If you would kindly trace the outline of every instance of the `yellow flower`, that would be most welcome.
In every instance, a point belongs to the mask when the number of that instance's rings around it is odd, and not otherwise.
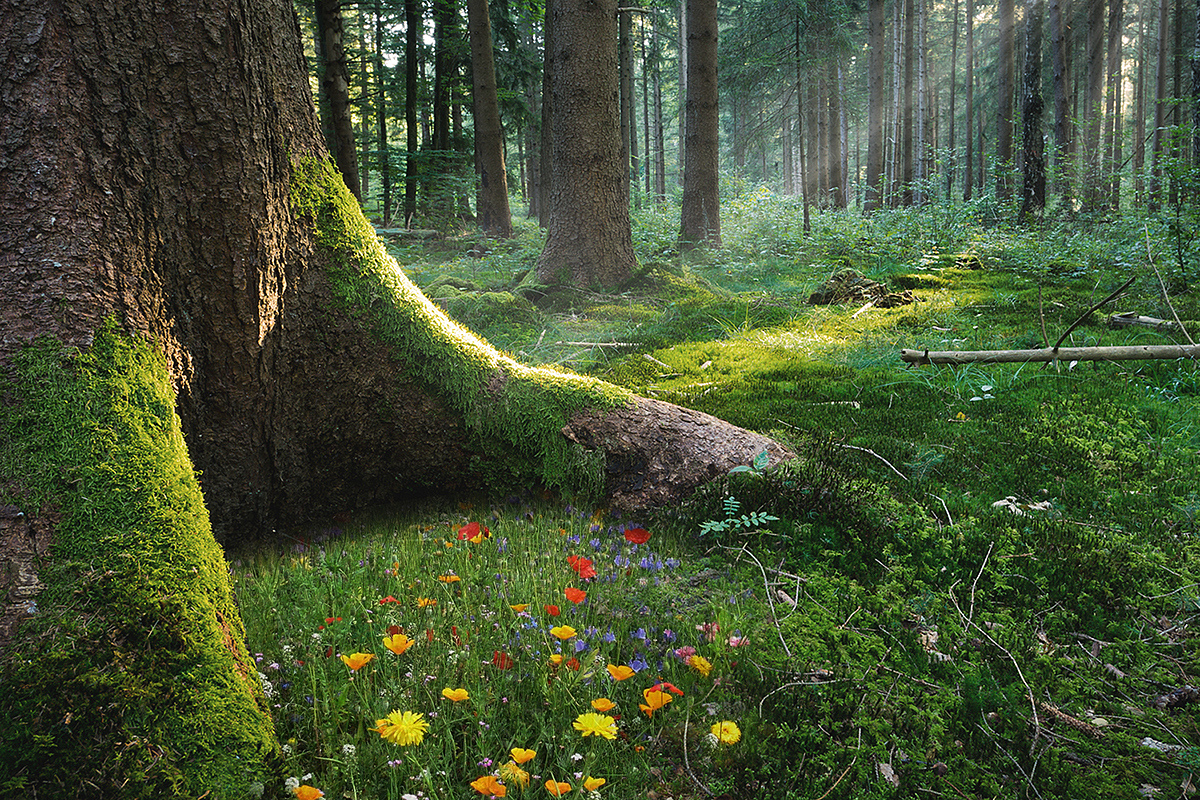
[[[340,655],[341,660],[353,671],[357,671],[368,663],[374,658],[373,654],[360,653],[356,652],[348,656],[344,654]]]
[[[512,605],[509,606],[514,612],[519,614],[527,609],[529,605],[528,603]]]
[[[432,598],[423,597],[419,597],[416,602],[419,608],[424,608],[433,606],[437,604],[437,600]]]
[[[461,582],[461,577],[453,574],[448,574],[446,575],[442,575],[438,577],[438,580],[445,583]]]
[[[643,691],[643,695],[645,700],[645,704],[639,704],[639,709],[651,717],[654,711],[658,710],[671,702],[673,698],[665,692],[659,689],[650,688]]]
[[[498,770],[501,778],[512,783],[524,788],[528,787],[530,779],[530,774],[512,761],[500,765]]]
[[[575,636],[577,632],[572,626],[556,626],[550,629],[550,633],[561,640],[566,640]]]
[[[318,800],[324,796],[323,791],[308,785],[304,784],[293,789],[294,793],[299,800]]]
[[[618,665],[608,664],[607,670],[613,679],[617,681],[622,681],[632,677],[637,673],[630,667],[625,665],[616,666]]]
[[[471,782],[471,787],[481,794],[497,797],[502,797],[506,796],[506,788],[498,782],[495,776],[491,775],[484,775]]]
[[[579,715],[572,726],[581,732],[583,737],[590,735],[599,736],[612,740],[616,738],[617,733],[616,722],[612,716],[588,712]]]
[[[390,713],[387,717],[376,721],[377,727],[369,730],[377,732],[385,739],[395,744],[402,746],[417,745],[423,741],[423,737],[429,726],[422,714],[409,711],[401,712],[397,710]]]
[[[723,721],[712,725],[711,732],[721,743],[729,745],[737,743],[741,737],[741,732],[736,723],[729,721]]]
[[[447,687],[442,690],[442,696],[456,703],[469,698],[469,692],[464,688],[451,689]]]
[[[552,779],[545,781],[545,788],[552,796],[559,797],[571,791],[572,787],[569,783],[556,781]]]
[[[688,664],[703,676],[707,678],[713,668],[711,662],[704,657],[699,655],[694,655],[689,658]]]
[[[412,639],[401,633],[383,637],[383,643],[387,649],[397,655],[401,655],[415,643]]]
[[[557,654],[552,654],[549,658],[549,662],[556,667],[561,665],[565,657],[561,654],[555,653]]]
[[[588,776],[584,780],[583,786],[585,790],[589,792],[597,790],[607,782],[605,778],[597,778]]]
[[[536,756],[536,751],[529,749],[515,747],[511,749],[510,753],[514,761],[518,764],[524,764]]]
[[[597,711],[603,713],[608,712],[617,706],[611,699],[602,697],[591,701],[591,706]]]

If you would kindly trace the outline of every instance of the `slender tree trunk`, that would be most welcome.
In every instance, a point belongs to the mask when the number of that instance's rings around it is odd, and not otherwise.
[[[630,279],[635,263],[630,222],[627,170],[621,162],[617,0],[553,0],[548,14],[547,53],[551,88],[544,105],[550,107],[550,212],[546,243],[537,265],[537,278],[542,285],[614,289]]]
[[[915,0],[913,8],[915,16],[916,85],[917,101],[915,125],[914,158],[915,165],[913,199],[915,205],[923,205],[927,202],[926,192],[928,175],[926,171],[927,165],[926,152],[928,136],[927,123],[928,110],[927,103],[927,81],[928,77],[926,43],[927,8],[925,0]]]
[[[954,0],[952,16],[952,31],[950,77],[950,89],[947,138],[948,150],[946,169],[946,198],[949,202],[953,194],[953,187],[956,174],[957,143],[956,136],[956,91],[958,82],[957,71],[959,31],[959,0]]]
[[[357,43],[359,56],[359,85],[362,89],[359,105],[360,143],[360,153],[359,158],[360,166],[361,188],[360,198],[368,198],[370,191],[370,166],[372,162],[371,117],[370,87],[372,86],[371,75],[373,61],[368,55],[367,40],[368,16],[361,6],[357,11],[356,20]]]
[[[1194,170],[1200,170],[1200,4],[1197,4],[1195,26],[1195,34],[1194,45],[1191,59],[1192,131],[1192,165]],[[1200,180],[1193,179],[1191,202],[1200,204]]]
[[[650,136],[650,74],[646,41],[646,33],[644,24],[639,24],[639,44],[641,53],[642,71],[642,121],[643,133],[644,193],[647,198],[652,195],[652,148]]]
[[[632,74],[633,60],[632,49],[631,16],[630,11],[618,11],[618,49],[621,162],[625,171],[626,190],[628,194],[632,178],[632,164],[635,132],[633,108],[633,85]]]
[[[1182,122],[1183,106],[1185,99],[1182,93],[1182,64],[1184,59],[1183,48],[1184,2],[1177,0],[1174,4],[1174,18],[1172,26],[1172,87],[1171,96],[1172,100],[1169,114],[1171,128],[1169,140],[1169,146],[1171,162],[1174,166],[1170,171],[1169,192],[1168,201],[1175,208],[1179,200],[1181,179],[1185,176],[1183,170],[1184,160],[1182,151],[1183,141]]]
[[[804,84],[802,72],[802,56],[800,32],[800,21],[798,15],[794,22],[794,30],[797,96],[798,100],[796,137],[799,144],[799,165],[803,212],[803,229],[806,236],[811,230],[810,213],[809,209],[810,199],[808,172],[805,154],[805,141],[803,120],[805,115],[804,103]]]
[[[678,87],[677,95],[679,104],[678,125],[678,183],[681,188],[684,184],[686,149],[685,145],[686,135],[686,99],[688,95],[689,55],[688,39],[687,0],[679,0],[678,15],[678,50],[679,54]]]
[[[996,175],[996,196],[998,200],[1008,200],[1012,193],[1013,145],[1013,106],[1015,66],[1014,0],[999,0],[998,11],[999,38],[998,43]]]
[[[872,213],[882,208],[883,194],[883,135],[885,66],[884,31],[885,0],[869,0],[868,11],[868,138],[865,195],[863,202],[863,213]]]
[[[661,66],[662,57],[658,26],[658,14],[652,16],[652,73],[654,97],[654,131],[655,179],[654,194],[659,204],[666,201],[666,174],[665,135],[663,114]]]
[[[405,125],[406,129],[405,188],[403,220],[405,227],[409,227],[416,213],[418,174],[417,151],[419,146],[417,116],[418,99],[417,95],[419,54],[418,50],[422,23],[418,0],[404,0],[406,35],[405,58]],[[386,131],[386,115],[380,117],[381,135]],[[390,168],[387,173],[386,194],[390,199]],[[390,164],[390,156],[384,146],[382,158]]]
[[[889,185],[887,202],[890,207],[897,207],[901,201],[902,182],[903,178],[902,165],[903,144],[902,139],[902,121],[904,116],[902,103],[903,67],[903,1],[893,0],[892,47],[892,75],[891,132],[889,145],[890,155],[888,162]]]
[[[1023,89],[1023,194],[1020,216],[1026,219],[1029,214],[1043,209],[1045,205],[1046,179],[1046,167],[1043,141],[1042,116],[1044,106],[1041,69],[1042,49],[1043,0],[1026,0],[1026,44]]]
[[[902,162],[902,190],[903,205],[910,206],[914,203],[913,191],[914,170],[914,100],[915,64],[914,51],[915,5],[914,0],[904,0],[903,59],[904,75],[901,154]]]
[[[717,0],[687,0],[688,65],[686,109],[685,174],[681,214],[680,244],[684,249],[703,243],[713,247],[721,246],[719,194],[719,131],[717,69]]]
[[[535,76],[531,76],[526,83],[525,98],[529,111],[523,133],[526,144],[524,171],[526,176],[525,193],[528,202],[527,211],[527,218],[539,218],[542,195],[541,190],[542,177],[541,168],[541,137],[539,121],[541,113],[541,101],[540,82]],[[526,15],[527,28],[524,32],[525,45],[531,53],[536,51],[535,40],[535,18],[531,15]]]
[[[1069,206],[1073,192],[1069,134],[1070,126],[1067,96],[1067,47],[1065,22],[1063,18],[1063,0],[1049,0],[1049,21],[1051,33],[1051,52],[1054,111],[1054,152],[1053,156],[1056,190],[1064,206]]]
[[[1149,210],[1158,211],[1162,204],[1163,163],[1166,150],[1166,126],[1169,98],[1167,92],[1169,61],[1169,42],[1170,0],[1160,0],[1157,14],[1158,46],[1156,56],[1155,83],[1156,83],[1151,161],[1150,182],[1148,189]]]
[[[328,143],[336,163],[352,193],[361,203],[361,186],[349,94],[350,78],[345,52],[345,41],[344,20],[338,0],[316,0],[317,27],[320,35],[320,49],[319,54],[324,66],[320,87],[328,101],[330,113],[328,134],[332,136]]]
[[[1114,211],[1119,210],[1121,186],[1121,119],[1123,115],[1121,106],[1122,96],[1121,53],[1124,24],[1123,14],[1124,4],[1121,0],[1109,0],[1109,12],[1107,46],[1107,85],[1106,114],[1107,172],[1109,192],[1107,206]]]
[[[965,144],[963,194],[964,201],[970,201],[972,196],[974,159],[974,135],[972,122],[975,114],[974,103],[974,58],[975,54],[974,37],[974,0],[967,0],[967,13],[966,50],[967,62],[965,80],[966,95],[965,102]]]
[[[1146,203],[1145,163],[1145,152],[1146,132],[1145,128],[1146,108],[1146,68],[1150,53],[1149,40],[1149,25],[1151,0],[1141,0],[1138,17],[1138,34],[1136,75],[1134,87],[1134,126],[1133,137],[1132,170],[1134,178],[1134,204],[1140,207]]]
[[[541,180],[538,205],[539,226],[546,229],[549,225],[554,174],[552,167],[551,153],[553,138],[552,120],[553,84],[555,65],[555,53],[552,24],[553,6],[559,0],[544,0],[545,10],[543,28],[543,68],[541,102],[540,172]]]
[[[476,211],[480,228],[489,235],[504,238],[511,237],[513,232],[508,197],[507,175],[504,153],[504,137],[501,124],[492,45],[491,27],[487,0],[467,0],[468,22],[471,53],[474,114],[476,168],[478,172],[478,183]]]
[[[1095,210],[1100,206],[1103,182],[1100,142],[1103,116],[1103,92],[1105,72],[1105,0],[1087,0],[1086,71],[1087,79],[1083,114],[1084,126],[1083,134],[1084,152],[1084,210]]]

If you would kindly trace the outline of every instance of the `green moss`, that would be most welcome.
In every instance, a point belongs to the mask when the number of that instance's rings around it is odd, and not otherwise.
[[[35,786],[39,797],[131,796],[242,796],[276,752],[273,730],[253,665],[245,650],[243,628],[231,594],[224,558],[211,533],[199,486],[184,445],[164,362],[147,344],[127,338],[110,325],[100,330],[88,352],[66,351],[56,341],[41,340],[18,355],[5,392],[12,402],[0,408],[0,476],[4,502],[19,506],[31,517],[58,518],[50,560],[38,568],[45,587],[0,664],[7,690],[0,695],[0,715],[9,722],[0,734],[0,792]]]
[[[513,484],[532,480],[569,491],[594,495],[601,487],[603,462],[567,441],[559,432],[571,414],[582,409],[615,406],[630,400],[630,393],[599,381],[548,369],[527,367],[509,358],[448,317],[419,291],[388,254],[330,163],[315,159],[303,159],[294,164],[291,194],[292,211],[313,221],[318,244],[328,257],[329,275],[336,297],[369,330],[402,356],[403,369],[464,418],[472,445],[483,454],[477,464],[490,484]]]

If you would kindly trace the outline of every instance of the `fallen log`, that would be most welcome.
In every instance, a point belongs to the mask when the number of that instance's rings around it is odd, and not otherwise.
[[[1128,312],[1111,314],[1108,320],[1109,328],[1116,328],[1134,326],[1150,328],[1159,331],[1179,331],[1181,324],[1172,320],[1166,320]],[[1188,322],[1187,325],[1192,326],[1200,325],[1200,323]]]
[[[901,360],[918,365],[937,364],[1005,363],[1096,361],[1108,361],[1156,359],[1200,358],[1200,345],[1137,345],[1133,346],[1103,346],[1047,348],[1023,350],[957,351],[941,351],[901,349]]]

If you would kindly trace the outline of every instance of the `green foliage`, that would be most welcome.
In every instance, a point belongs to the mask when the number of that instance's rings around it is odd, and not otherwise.
[[[778,521],[778,517],[759,511],[755,511],[738,516],[740,505],[734,496],[730,495],[725,498],[724,505],[725,518],[721,520],[709,520],[701,524],[699,534],[702,537],[712,534],[717,538],[730,533],[749,532],[765,526],[771,522]]]
[[[0,410],[0,471],[5,502],[58,522],[49,558],[35,565],[43,588],[0,663],[6,691],[0,694],[0,712],[9,723],[0,734],[0,788],[26,787],[40,797],[151,797],[190,796],[239,797],[267,771],[276,748],[263,697],[244,647],[242,626],[230,592],[224,559],[212,535],[196,478],[185,449],[164,364],[147,345],[118,333],[112,325],[101,328],[88,351],[69,350],[48,339],[33,344],[14,358],[14,372],[0,392],[8,398]]]

